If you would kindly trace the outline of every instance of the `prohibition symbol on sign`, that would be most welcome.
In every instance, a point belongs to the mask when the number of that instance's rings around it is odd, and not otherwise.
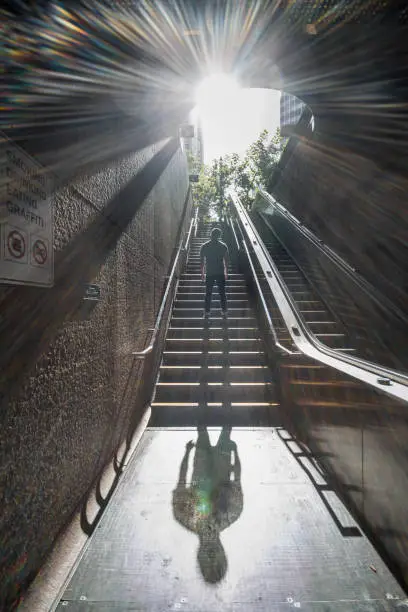
[[[47,247],[44,241],[38,238],[34,243],[32,249],[32,254],[35,261],[38,265],[44,265],[47,260]]]
[[[25,238],[22,233],[17,230],[11,230],[7,237],[7,246],[10,256],[16,259],[20,259],[24,257],[26,250]]]

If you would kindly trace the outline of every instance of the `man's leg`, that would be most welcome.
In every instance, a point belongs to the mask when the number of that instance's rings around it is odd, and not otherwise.
[[[212,292],[215,278],[213,277],[215,276],[208,276],[207,274],[206,279],[206,284],[205,305],[205,313],[210,313]]]
[[[196,445],[191,481],[194,486],[198,486],[200,489],[204,488],[205,489],[211,478],[211,469],[212,449],[207,428],[206,427],[199,430]]]
[[[221,276],[217,276],[217,283],[219,291],[221,305],[221,309],[225,314],[227,310],[226,294],[225,285],[225,279],[224,275],[219,275]]]

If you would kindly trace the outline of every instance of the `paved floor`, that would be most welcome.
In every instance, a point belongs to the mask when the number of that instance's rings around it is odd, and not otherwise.
[[[289,610],[351,612],[399,610],[408,609],[404,593],[335,494],[324,487],[324,479],[315,466],[299,454],[300,450],[284,430],[265,428],[224,430],[213,428],[201,431],[199,439],[195,428],[147,430],[57,607],[58,611],[161,612],[175,610],[190,612],[225,611],[232,612]]]

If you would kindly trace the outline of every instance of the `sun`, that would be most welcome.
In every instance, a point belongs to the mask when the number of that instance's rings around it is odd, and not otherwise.
[[[218,115],[232,104],[240,90],[239,84],[233,76],[228,74],[219,73],[210,75],[203,80],[197,88],[195,97],[198,108],[199,114],[207,116],[212,115]]]
[[[280,92],[268,89],[249,88],[244,86],[236,79],[232,73],[223,73],[219,71],[214,71],[199,84],[194,91],[195,100],[194,117],[193,121],[195,125],[199,125],[203,139],[204,159],[206,165],[219,157],[235,153],[242,157],[248,148],[265,128],[273,133],[279,124],[280,116]]]

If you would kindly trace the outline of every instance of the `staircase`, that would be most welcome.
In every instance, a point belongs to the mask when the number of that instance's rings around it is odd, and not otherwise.
[[[228,312],[228,319],[223,319],[220,307],[218,288],[214,288],[210,318],[204,320],[204,305],[205,287],[201,280],[200,267],[200,248],[210,237],[212,224],[202,224],[192,242],[186,266],[180,278],[166,339],[161,366],[152,404],[151,426],[195,426],[200,425],[263,426],[270,425],[278,409],[277,393],[271,371],[266,362],[266,356],[254,311],[251,304],[244,277],[234,266],[230,266],[226,288]]]

